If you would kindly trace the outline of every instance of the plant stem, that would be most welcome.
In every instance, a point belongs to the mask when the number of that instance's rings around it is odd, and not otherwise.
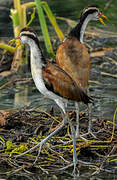
[[[41,6],[41,1],[39,0],[35,0],[36,5],[38,13],[38,15],[41,27],[43,36],[44,38],[45,45],[48,53],[52,55],[53,57],[54,55],[54,54],[50,39],[47,27],[44,15],[43,10]]]
[[[19,22],[21,29],[23,26],[23,20],[22,15],[23,11],[22,13],[22,9],[21,5],[20,0],[14,0],[14,9],[16,9],[18,13],[19,18]]]
[[[19,18],[18,13],[16,9],[12,9],[10,10],[11,14],[13,23],[14,37],[17,37],[19,35],[20,29],[19,22]]]
[[[27,8],[35,7],[36,5],[36,3],[34,2],[30,2],[22,4],[22,6],[25,6]]]
[[[16,52],[15,51],[15,48],[8,45],[4,43],[0,43],[0,48],[4,49],[12,53]]]

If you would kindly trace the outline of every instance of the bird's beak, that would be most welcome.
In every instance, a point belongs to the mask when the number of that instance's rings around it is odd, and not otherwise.
[[[98,14],[98,20],[104,25],[106,25],[101,17],[102,17],[107,20],[108,20],[108,18],[100,12]]]

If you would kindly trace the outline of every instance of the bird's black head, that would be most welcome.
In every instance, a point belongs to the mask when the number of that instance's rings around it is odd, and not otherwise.
[[[21,29],[20,33],[25,32],[30,32],[35,33],[33,29],[29,27],[25,27]]]
[[[103,15],[100,11],[98,6],[94,4],[89,4],[91,5],[86,6],[83,10],[81,14],[79,23],[73,28],[69,34],[70,36],[74,36],[78,38],[77,39],[81,42],[83,42],[83,35],[86,27],[89,21],[94,20],[98,20],[103,24],[105,24],[102,18],[100,17],[102,17],[106,18],[107,17]]]
[[[30,27],[26,27],[22,29],[21,28],[20,35],[20,36],[22,43],[27,43],[25,42],[27,38],[33,39],[35,41],[39,40],[38,39],[36,32],[31,28]]]
[[[86,6],[83,10],[81,14],[80,19],[81,21],[89,15],[93,18],[90,19],[94,20],[98,20],[99,16],[100,13],[99,8],[98,6],[94,4],[89,4],[91,5]]]
[[[41,57],[43,61],[43,63],[45,63],[45,59],[43,55],[42,50],[41,50],[39,41],[38,37],[36,33],[33,29],[29,27],[24,27],[26,28],[21,29],[19,37],[21,44],[27,44],[31,46],[35,44],[34,43],[36,44],[39,49],[39,50],[41,53]]]
[[[90,4],[84,8],[81,14],[82,15],[87,12],[89,13],[87,14],[90,14],[94,12],[99,12],[99,6],[95,4]]]
[[[29,42],[35,42],[35,43],[38,47],[40,49],[39,41],[38,37],[36,33],[33,29],[29,27],[24,27],[26,28],[21,29],[19,37],[21,44],[28,44],[29,46]]]
[[[82,12],[80,17],[80,21],[82,22],[89,16],[90,16],[90,20],[99,20],[104,26],[105,24],[102,18],[100,17],[102,17],[106,19],[108,18],[100,12],[99,7],[99,6],[94,4],[90,4],[84,8]]]

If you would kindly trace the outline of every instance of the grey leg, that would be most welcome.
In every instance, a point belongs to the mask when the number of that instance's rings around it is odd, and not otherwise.
[[[92,132],[92,104],[90,103],[89,102],[88,106],[89,120],[88,130],[88,134],[91,134],[95,139],[96,137]],[[87,89],[87,93],[90,97],[90,92],[88,87]]]
[[[91,125],[92,127],[92,118],[91,120],[92,114],[92,104],[88,104],[88,109],[89,115],[89,119],[88,132],[89,134],[91,131],[91,127],[92,129]]]
[[[77,160],[76,145],[76,134],[75,129],[70,120],[69,121],[69,117],[67,117],[68,121],[69,124],[70,126],[72,136],[73,144],[73,160],[74,168],[73,173],[75,177],[76,175],[76,167],[78,160]],[[63,112],[67,115],[65,112],[64,105],[63,107],[62,103],[60,103],[60,101],[55,102],[59,104],[59,107],[61,107],[62,111]],[[66,122],[67,121],[65,118],[64,120],[65,116],[62,112],[63,116],[64,122]],[[79,110],[78,105],[77,103],[76,108],[77,106],[77,111],[78,113],[78,108]],[[79,129],[79,124],[77,128]],[[79,123],[79,118],[78,121]]]
[[[78,102],[75,102],[76,114],[76,135],[75,133],[76,137],[77,138],[78,138],[80,134],[79,129],[79,107]]]
[[[71,131],[73,143],[73,163],[74,167],[73,174],[74,176],[78,175],[76,173],[76,166],[78,161],[77,157],[76,146],[76,134],[75,129],[71,122],[69,120],[69,123]]]
[[[88,130],[88,134],[90,134],[95,138],[97,138],[92,131],[92,104],[88,104],[89,118],[89,123]]]
[[[61,130],[67,123],[67,121],[65,117],[64,116],[64,120],[63,124],[50,134],[40,142],[36,145],[30,149],[26,151],[20,155],[14,156],[17,157],[15,158],[20,157],[32,151],[40,146],[39,152],[37,157],[38,157],[41,151],[42,146],[49,140],[47,139],[49,139]]]
[[[40,146],[39,153],[38,151],[38,156],[36,157],[38,157],[41,151],[42,146],[49,140],[47,139],[49,139],[57,133],[68,123],[66,117],[65,116],[66,114],[63,101],[60,99],[59,99],[55,100],[55,101],[60,108],[61,108],[62,112],[63,120],[63,124],[50,134],[40,142],[36,145],[30,149],[21,154],[16,156],[17,159],[17,157],[21,157],[21,156],[26,154],[32,151]]]

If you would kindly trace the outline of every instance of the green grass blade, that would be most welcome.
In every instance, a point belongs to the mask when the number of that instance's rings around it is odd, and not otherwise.
[[[48,31],[47,26],[44,15],[43,10],[41,6],[41,1],[39,0],[35,0],[36,5],[38,13],[40,23],[42,31],[42,32],[44,39],[45,45],[48,53],[52,55],[53,57],[54,55],[54,54],[50,39]]]
[[[114,136],[115,126],[117,111],[117,109],[116,107],[113,117],[113,127],[111,140],[111,142]]]
[[[35,17],[35,8],[33,8],[33,13],[31,14],[31,18],[26,26],[29,26],[31,24]]]
[[[47,3],[43,1],[41,3],[48,17],[56,32],[61,42],[62,41],[64,40],[64,35],[60,29],[53,14],[52,13],[52,12]]]

